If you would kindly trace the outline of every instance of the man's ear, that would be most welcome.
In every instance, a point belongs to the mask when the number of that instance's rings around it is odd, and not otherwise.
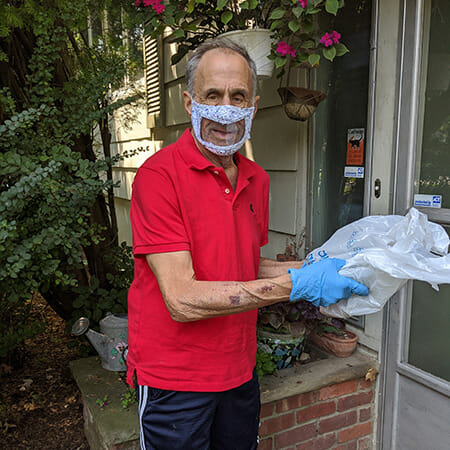
[[[192,102],[191,95],[186,91],[183,92],[184,102],[184,107],[189,116],[190,118],[191,116],[192,106]]]
[[[254,101],[254,105],[255,111],[254,109],[253,120],[255,116],[258,108],[258,104],[260,97],[261,96],[255,96]]]

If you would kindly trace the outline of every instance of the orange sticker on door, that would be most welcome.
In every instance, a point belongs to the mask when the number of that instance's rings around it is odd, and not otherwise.
[[[347,134],[347,146],[346,161],[346,165],[353,165],[362,166],[364,162],[364,146],[365,128],[356,128],[354,129],[348,129]]]

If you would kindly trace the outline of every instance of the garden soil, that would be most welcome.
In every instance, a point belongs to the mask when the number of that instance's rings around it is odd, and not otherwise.
[[[24,449],[43,450],[88,450],[89,446],[83,432],[83,413],[80,393],[69,369],[69,362],[87,354],[90,350],[84,339],[70,336],[65,330],[65,322],[57,316],[41,297],[34,296],[32,314],[37,319],[46,322],[46,328],[43,333],[26,342],[23,350],[17,358],[21,362],[16,364],[0,362],[0,449],[5,450],[20,450]]]

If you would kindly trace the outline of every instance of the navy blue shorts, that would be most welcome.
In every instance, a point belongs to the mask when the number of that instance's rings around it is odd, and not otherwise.
[[[257,449],[260,407],[260,397],[258,380],[255,372],[251,380],[236,388],[222,392],[193,392],[171,391],[154,388],[147,386],[138,386],[137,390],[139,402],[140,444],[142,450],[173,450],[177,449],[190,450],[248,450]]]

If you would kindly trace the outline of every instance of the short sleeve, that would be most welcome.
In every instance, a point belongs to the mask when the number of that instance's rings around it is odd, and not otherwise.
[[[170,175],[165,171],[161,171],[143,167],[138,170],[133,183],[130,214],[133,238],[133,254],[140,255],[187,250],[190,249],[189,241],[187,236],[175,187]]]

